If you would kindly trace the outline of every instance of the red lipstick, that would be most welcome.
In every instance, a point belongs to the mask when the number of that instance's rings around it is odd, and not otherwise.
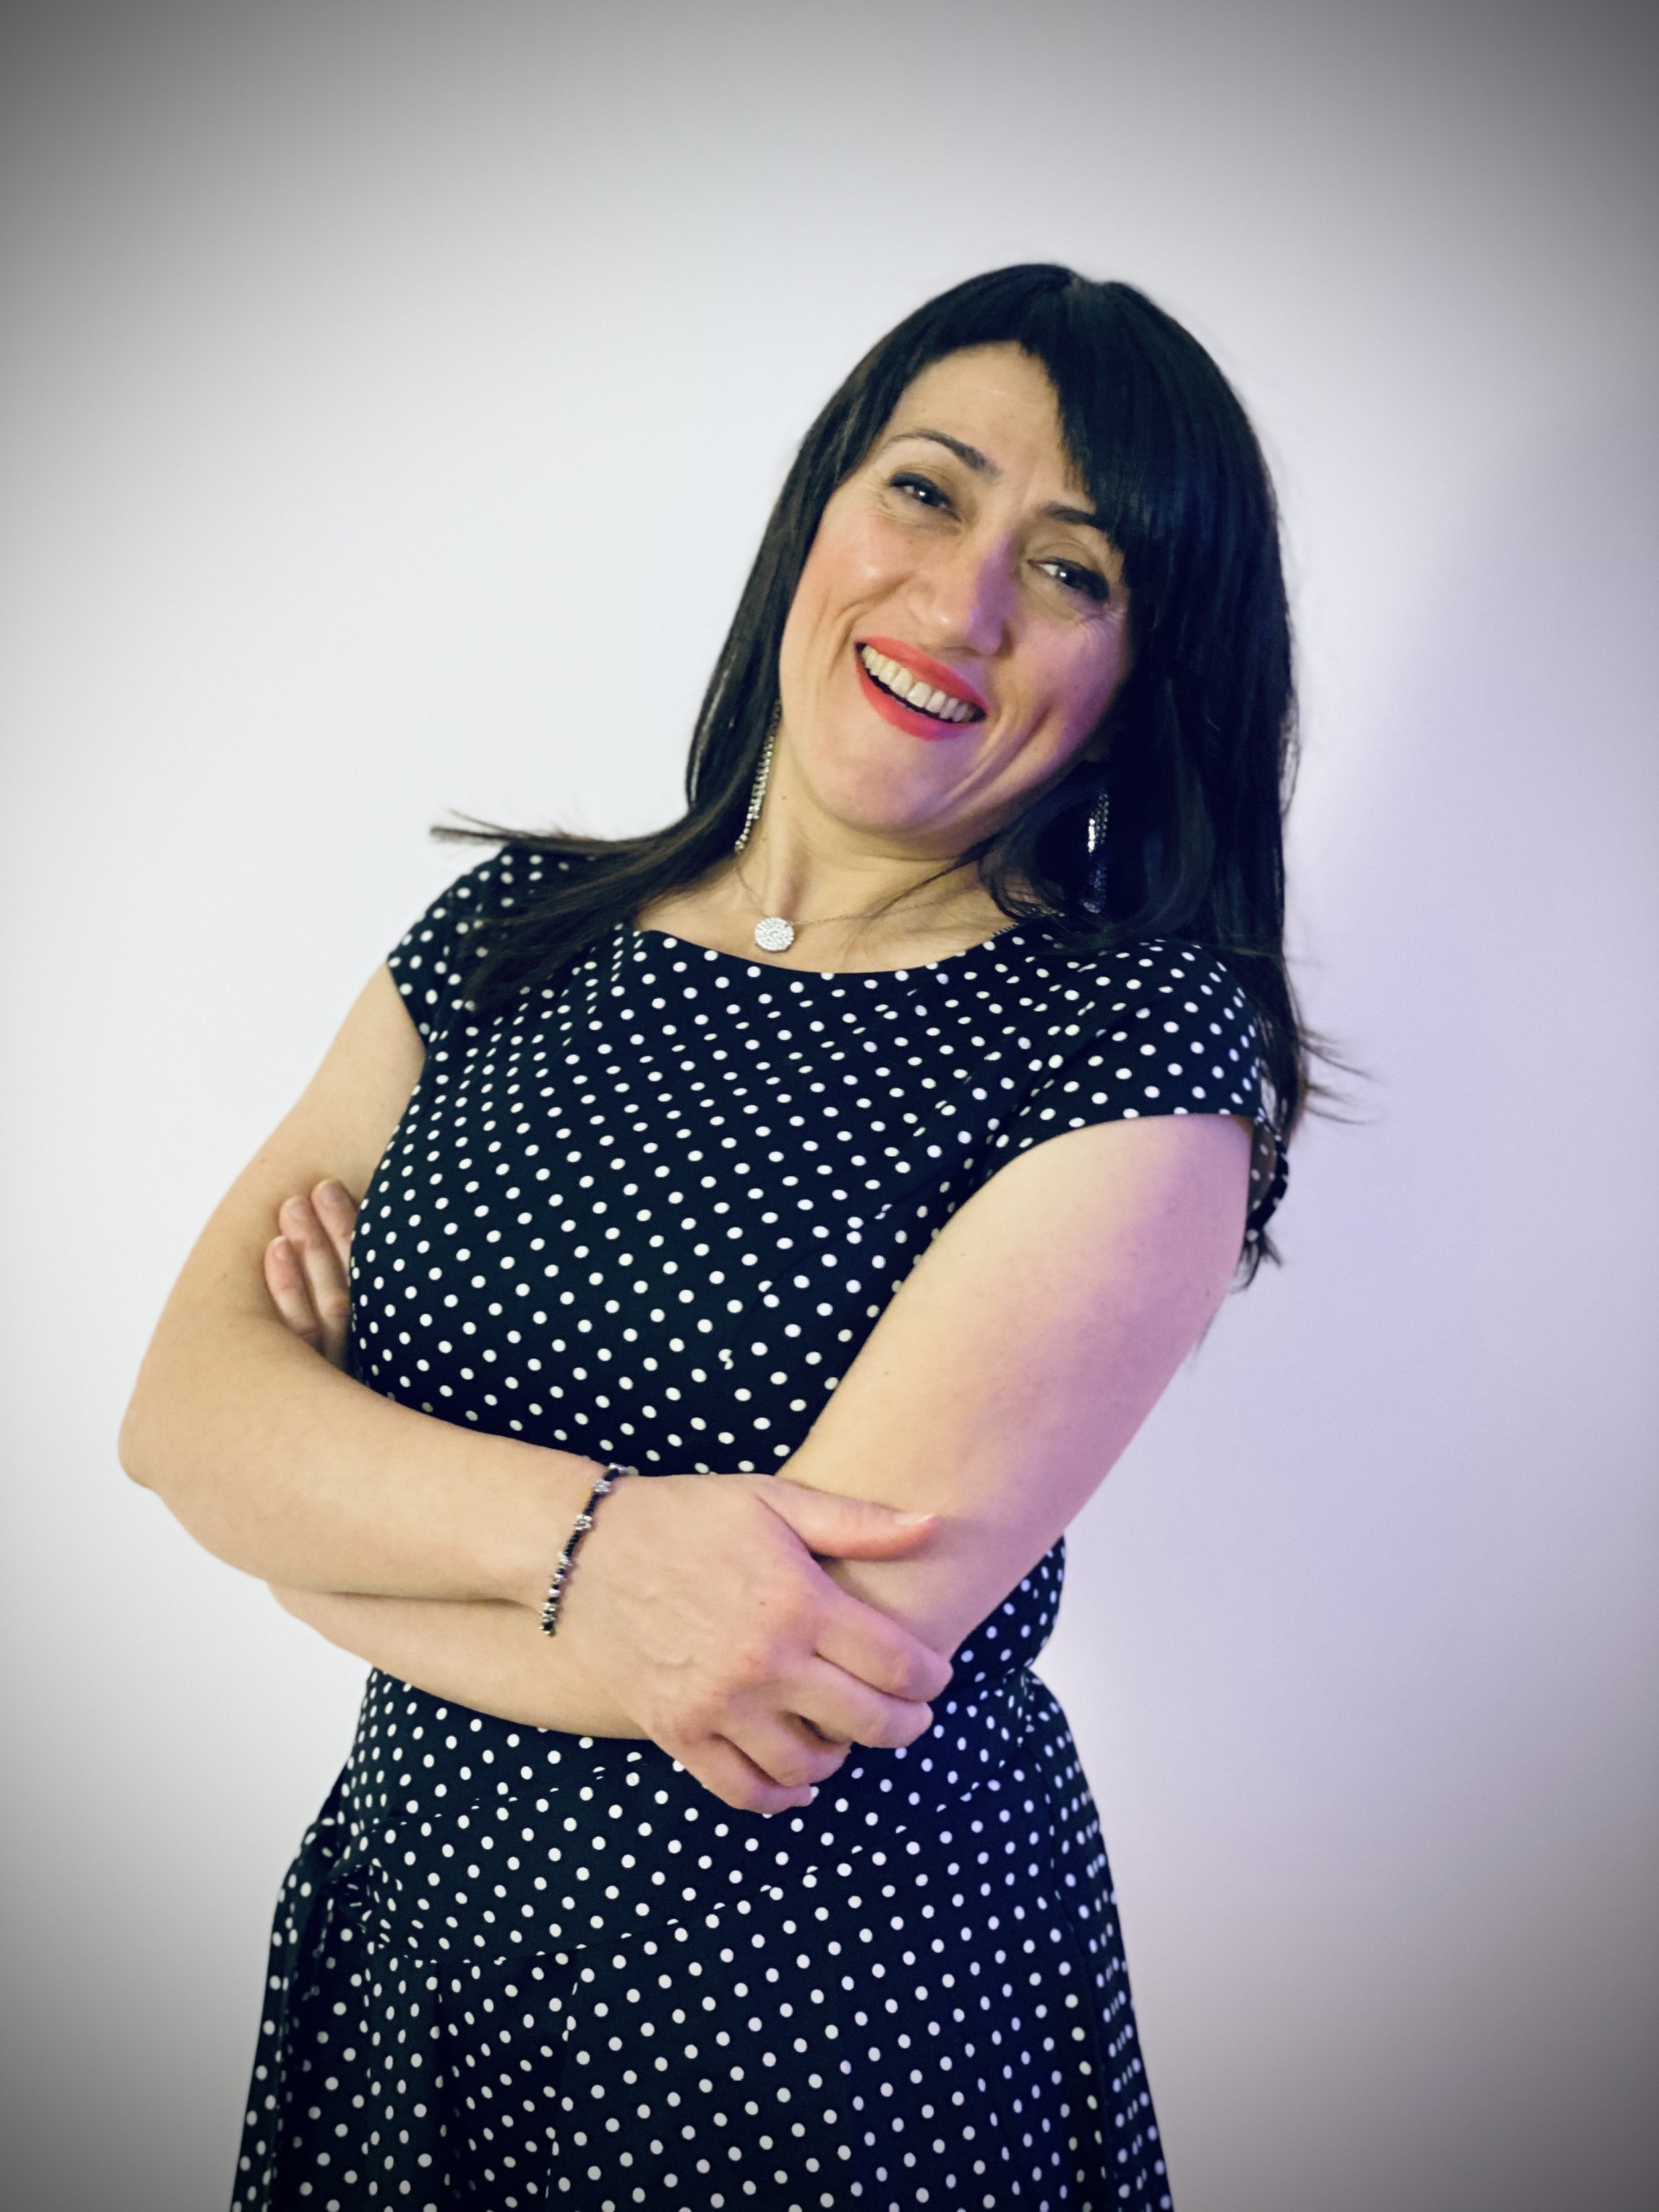
[[[957,734],[973,725],[967,721],[947,721],[914,709],[878,683],[865,667],[860,646],[866,645],[951,697],[963,701],[977,709],[981,717],[989,713],[989,704],[980,691],[957,672],[912,645],[885,637],[871,636],[855,642],[854,657],[860,683],[867,700],[886,720],[909,734],[930,741]]]
[[[934,687],[976,706],[983,715],[990,714],[990,703],[975,685],[963,675],[912,645],[885,636],[869,635],[860,641],[882,655],[899,662]]]

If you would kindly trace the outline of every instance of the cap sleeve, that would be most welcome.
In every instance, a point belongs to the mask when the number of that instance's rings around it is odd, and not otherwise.
[[[1077,963],[1065,993],[1067,1019],[1053,1039],[1046,1068],[1005,1118],[993,1141],[989,1168],[1050,1137],[1098,1123],[1160,1115],[1226,1114],[1253,1124],[1252,1185],[1246,1244],[1256,1245],[1285,1186],[1285,1163],[1269,1120],[1269,1098],[1256,1020],[1248,996],[1222,957],[1201,947],[1147,942]]]
[[[545,884],[550,855],[508,845],[460,877],[429,906],[389,957],[387,963],[417,1031],[429,1046],[465,1008],[467,982],[484,950],[490,925],[508,917]]]

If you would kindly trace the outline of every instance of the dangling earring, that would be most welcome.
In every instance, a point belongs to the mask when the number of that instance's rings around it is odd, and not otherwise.
[[[761,812],[768,785],[776,738],[781,718],[781,704],[775,703],[769,722],[743,825],[734,846],[734,854],[741,854],[747,847]]]
[[[1103,790],[1089,813],[1085,835],[1086,874],[1083,903],[1087,911],[1098,916],[1104,911],[1107,868],[1105,849],[1109,815],[1109,794]]]

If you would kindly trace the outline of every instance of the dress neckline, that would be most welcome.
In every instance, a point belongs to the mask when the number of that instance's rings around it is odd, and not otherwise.
[[[798,981],[871,982],[887,976],[899,981],[918,974],[928,974],[973,958],[1031,925],[1028,920],[1014,920],[977,943],[932,961],[880,969],[805,969],[773,965],[761,957],[709,946],[659,929],[640,929],[626,922],[619,926],[637,945],[648,938],[658,938],[664,944],[741,967],[747,971]]]

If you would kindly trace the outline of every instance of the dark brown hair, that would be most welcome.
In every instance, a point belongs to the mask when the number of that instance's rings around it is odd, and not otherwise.
[[[697,716],[688,763],[686,812],[658,833],[615,842],[470,827],[457,833],[565,851],[588,862],[495,931],[474,976],[474,1001],[488,1012],[539,984],[660,896],[696,882],[731,853],[776,700],[779,642],[801,572],[829,498],[866,459],[908,385],[931,363],[969,346],[1014,343],[1043,365],[1055,390],[1069,455],[1122,561],[1133,610],[1135,663],[1108,712],[1103,757],[1083,760],[1010,824],[971,853],[988,892],[1011,918],[1039,918],[1065,946],[1085,952],[1157,936],[1198,943],[1223,954],[1252,1001],[1259,1025],[1268,1124],[1282,1153],[1306,1096],[1308,1046],[1284,963],[1282,823],[1295,760],[1292,652],[1274,494],[1261,449],[1240,402],[1209,353],[1179,325],[1129,285],[1092,282],[1057,265],[1031,264],[974,277],[918,308],[866,354],[809,429],[777,501]],[[1084,824],[1103,789],[1111,798],[1103,906],[1089,900]],[[1253,1234],[1245,1273],[1271,1246]]]

